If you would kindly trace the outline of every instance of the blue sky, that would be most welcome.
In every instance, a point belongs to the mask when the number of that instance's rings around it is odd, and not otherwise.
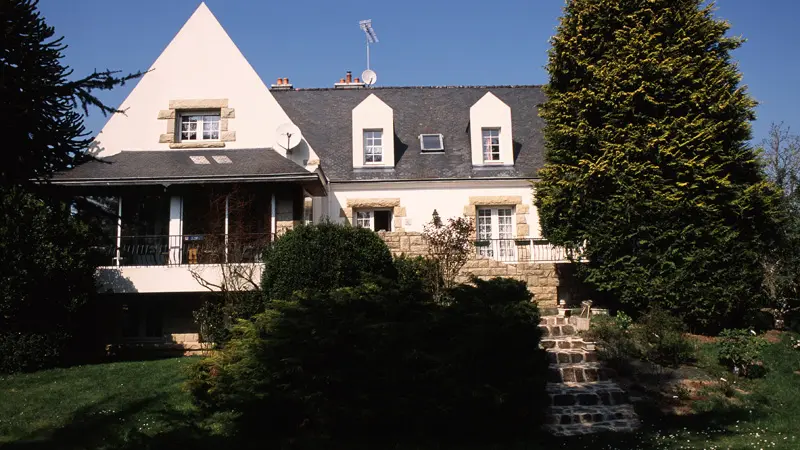
[[[289,77],[295,87],[330,87],[350,69],[357,76],[365,67],[364,38],[357,21],[371,17],[380,41],[372,49],[372,67],[379,75],[378,85],[466,85],[545,84],[548,78],[545,71],[549,38],[553,34],[564,0],[403,0],[399,1],[297,0],[210,0],[206,3],[267,85],[278,77]],[[41,0],[39,6],[46,19],[67,42],[66,61],[79,75],[106,68],[128,71],[147,70],[198,5],[199,0]],[[758,143],[765,136],[771,122],[784,122],[800,133],[800,91],[795,87],[800,65],[796,18],[800,16],[800,2],[793,0],[717,0],[718,16],[732,22],[732,34],[744,36],[749,41],[734,54],[752,95],[760,102],[753,140]],[[119,105],[132,88],[132,83],[100,97],[109,104]],[[97,133],[107,119],[94,111],[87,120],[87,128]]]

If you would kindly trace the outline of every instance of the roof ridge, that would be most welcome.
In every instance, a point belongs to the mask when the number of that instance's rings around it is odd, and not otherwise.
[[[280,90],[272,91],[272,93],[279,92],[306,91],[343,91],[380,90],[387,90],[394,89],[398,90],[413,89],[477,89],[500,88],[524,88],[531,89],[536,88],[540,89],[544,87],[544,84],[531,84],[529,85],[438,85],[424,86],[420,85],[414,86],[384,86],[364,88],[346,89],[331,87],[307,88],[300,88],[285,90]]]

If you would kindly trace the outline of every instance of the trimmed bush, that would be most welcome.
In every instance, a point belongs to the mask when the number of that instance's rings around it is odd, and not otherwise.
[[[440,277],[434,261],[420,256],[410,257],[404,254],[394,258],[394,264],[397,275],[398,286],[402,289],[423,291],[433,293],[441,284]]]
[[[523,283],[506,280],[492,280],[457,288],[448,304],[435,303],[429,295],[413,289],[400,289],[390,284],[367,283],[357,287],[337,289],[329,292],[296,292],[290,300],[275,300],[251,321],[241,321],[225,349],[195,365],[188,385],[197,405],[205,411],[227,417],[235,410],[234,423],[239,436],[267,435],[277,437],[371,437],[411,439],[422,437],[474,438],[483,434],[511,437],[535,431],[546,402],[544,391],[547,359],[539,348],[539,313]]]
[[[720,363],[726,366],[734,372],[743,376],[755,378],[763,375],[765,371],[759,364],[761,360],[761,354],[766,344],[763,338],[759,337],[755,333],[745,329],[727,329],[722,331],[719,335],[720,339],[717,344]]]
[[[342,287],[358,286],[362,281],[376,277],[394,279],[396,275],[391,254],[387,246],[377,234],[368,229],[330,223],[315,225],[301,225],[279,237],[265,252],[264,257],[265,268],[262,283],[262,289],[268,299],[289,299],[296,290],[307,290],[321,292]]]
[[[49,333],[17,332],[0,333],[0,373],[30,372],[52,367],[62,361],[65,346],[69,341],[69,335],[58,331],[53,331]]]

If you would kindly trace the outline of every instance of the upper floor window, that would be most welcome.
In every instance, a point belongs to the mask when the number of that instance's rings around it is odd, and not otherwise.
[[[365,163],[383,163],[383,144],[382,140],[383,130],[364,130],[364,147]]]
[[[219,140],[220,126],[220,114],[200,113],[185,113],[181,115],[180,141]]]
[[[494,129],[484,128],[482,131],[483,155],[484,161],[500,161],[500,129]]]

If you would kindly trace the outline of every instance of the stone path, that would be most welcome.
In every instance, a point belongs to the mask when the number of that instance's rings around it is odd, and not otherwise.
[[[546,351],[549,362],[549,376],[547,387],[550,403],[545,428],[555,435],[566,436],[594,433],[604,431],[631,431],[639,427],[639,420],[631,404],[625,391],[610,379],[611,372],[598,361],[594,343],[585,341],[578,335],[574,325],[567,317],[543,316],[540,324],[543,334],[541,345]]]

